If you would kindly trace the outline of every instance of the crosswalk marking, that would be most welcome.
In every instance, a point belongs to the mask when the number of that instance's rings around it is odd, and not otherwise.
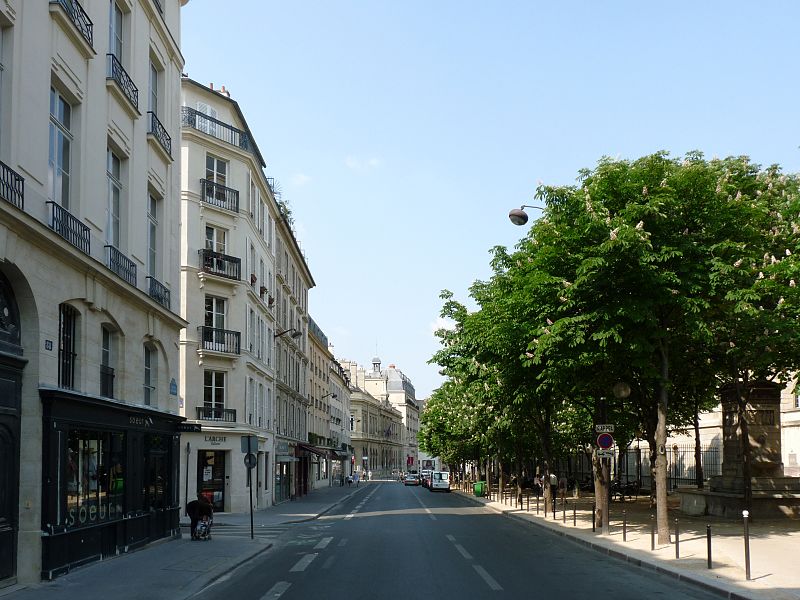
[[[314,548],[316,550],[321,550],[325,548],[332,541],[333,537],[326,537],[321,540],[317,544]]]
[[[290,572],[301,572],[305,570],[318,555],[319,554],[314,553],[312,554],[307,554],[302,557],[290,570]]]
[[[263,596],[262,596],[261,600],[275,600],[279,598],[292,584],[288,582],[282,581],[277,583]]]

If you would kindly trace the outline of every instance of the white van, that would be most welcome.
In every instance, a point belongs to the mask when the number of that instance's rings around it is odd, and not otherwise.
[[[450,492],[449,472],[443,471],[433,471],[429,486],[430,491],[442,490],[443,491]]]

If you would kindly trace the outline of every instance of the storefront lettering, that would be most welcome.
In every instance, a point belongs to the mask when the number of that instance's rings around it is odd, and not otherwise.
[[[101,504],[99,507],[96,505],[76,507],[71,508],[68,512],[66,523],[66,527],[72,527],[76,525],[83,525],[122,517],[122,511],[120,506],[115,504]]]
[[[129,415],[129,424],[142,426],[145,427],[151,427],[153,424],[153,420],[151,417],[147,417],[139,416]]]
[[[211,443],[211,445],[219,445],[226,442],[226,436],[221,436],[208,435],[204,436],[204,441]]]

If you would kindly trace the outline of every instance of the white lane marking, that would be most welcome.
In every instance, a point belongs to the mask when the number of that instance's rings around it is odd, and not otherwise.
[[[355,513],[350,513],[344,517],[344,520],[348,520],[352,519]]]
[[[326,560],[323,564],[322,569],[329,569],[335,560],[336,559],[336,555],[334,554],[326,559]]]
[[[348,538],[344,538],[338,543],[338,547],[342,547],[346,545],[348,541]]]
[[[261,600],[275,600],[279,598],[284,593],[288,590],[291,585],[292,584],[288,582],[282,581],[277,583],[263,596],[262,596]]]
[[[290,570],[290,572],[301,572],[305,570],[318,555],[319,554],[314,553],[312,554],[307,554],[300,559]]]
[[[472,560],[473,558],[470,554],[463,546],[459,544],[455,544],[455,547],[462,556],[467,560]]]
[[[472,565],[476,571],[484,580],[487,584],[492,590],[499,591],[503,590],[502,586],[493,578],[489,574],[482,566],[478,565]]]
[[[453,535],[449,534],[445,537],[450,541],[454,543],[455,543],[455,538]]]
[[[313,548],[316,550],[321,550],[327,547],[328,544],[332,541],[333,537],[325,537]]]

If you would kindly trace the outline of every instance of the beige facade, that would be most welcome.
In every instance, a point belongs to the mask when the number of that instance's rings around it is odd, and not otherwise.
[[[366,391],[366,372],[353,361],[339,360],[344,370],[350,373],[350,433],[355,459],[354,470],[362,475],[371,473],[373,478],[389,477],[401,470],[405,470],[405,458],[403,454],[403,414],[389,403],[388,399],[376,397]]]
[[[75,565],[177,532],[177,447],[179,399],[173,382],[180,376],[176,342],[180,331],[177,242],[169,233],[177,227],[178,170],[172,141],[178,138],[179,77],[184,63],[179,47],[180,3],[176,0],[153,2],[122,0],[100,2],[7,0],[0,7],[0,287],[5,314],[0,325],[0,368],[3,380],[16,383],[4,389],[0,403],[0,484],[12,492],[0,495],[0,529],[0,584],[54,577]]]

